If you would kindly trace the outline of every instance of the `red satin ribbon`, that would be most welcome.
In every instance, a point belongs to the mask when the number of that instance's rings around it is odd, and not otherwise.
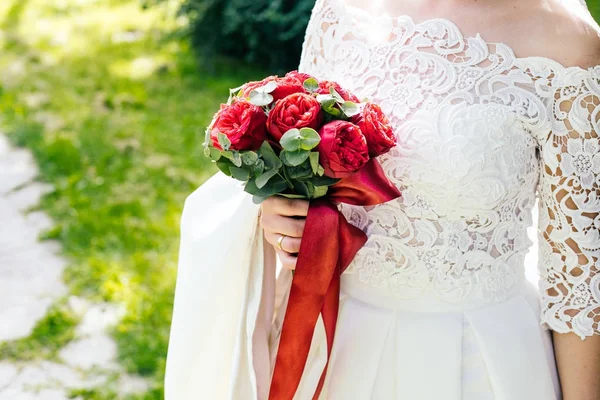
[[[327,197],[311,201],[305,225],[295,272],[292,282],[270,389],[269,400],[292,400],[302,377],[319,314],[322,315],[326,333],[328,352],[327,362],[313,398],[318,399],[324,383],[334,338],[339,308],[340,284],[340,277],[368,238],[363,231],[349,223],[333,203],[343,203],[365,206],[380,204],[398,198],[401,194],[395,186],[389,182],[378,162],[372,159],[359,172],[342,180],[330,188]]]

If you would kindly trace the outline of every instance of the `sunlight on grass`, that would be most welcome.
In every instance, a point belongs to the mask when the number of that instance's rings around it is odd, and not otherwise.
[[[223,61],[218,62],[216,75],[207,75],[198,69],[197,63],[186,42],[171,34],[182,22],[175,17],[176,2],[144,11],[137,1],[95,0],[69,0],[48,2],[44,0],[12,0],[0,2],[1,40],[4,48],[0,55],[0,81],[5,90],[0,99],[0,127],[16,144],[30,148],[40,166],[40,179],[52,183],[56,189],[42,200],[42,207],[56,220],[56,226],[44,234],[45,238],[58,239],[71,263],[64,276],[73,293],[93,299],[125,304],[127,314],[113,332],[119,347],[119,359],[129,372],[151,377],[156,385],[143,399],[162,399],[162,385],[177,261],[179,222],[184,198],[216,170],[200,155],[201,133],[220,102],[226,99],[227,89],[265,73]],[[110,386],[80,394],[85,399],[118,398]],[[15,345],[1,355],[19,358],[35,352]],[[49,340],[61,347],[69,336],[49,335]],[[56,319],[58,325],[71,329],[71,321]],[[23,343],[36,344],[36,337],[26,339]]]

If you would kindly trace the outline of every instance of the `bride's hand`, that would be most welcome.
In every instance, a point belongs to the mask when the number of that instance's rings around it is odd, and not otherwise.
[[[273,196],[264,201],[261,206],[261,214],[260,223],[264,231],[265,238],[275,249],[282,263],[283,268],[292,270],[296,268],[297,256],[300,248],[300,244],[309,207],[308,200],[290,199],[279,196]],[[281,245],[282,251],[278,247],[278,240],[284,235]]]

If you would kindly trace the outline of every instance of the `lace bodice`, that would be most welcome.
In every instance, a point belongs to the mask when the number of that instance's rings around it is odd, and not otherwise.
[[[574,332],[583,338],[599,332],[600,306],[600,68],[567,67],[544,57],[516,57],[509,45],[486,42],[480,35],[465,38],[455,24],[445,19],[432,19],[417,23],[409,17],[370,16],[337,0],[317,0],[305,38],[300,69],[323,79],[336,80],[362,97],[379,103],[395,125],[399,146],[379,159],[389,177],[404,193],[399,200],[373,207],[340,206],[347,218],[366,232],[369,239],[343,277],[388,295],[408,299],[431,295],[446,302],[459,304],[471,298],[494,303],[508,297],[524,279],[524,257],[533,243],[525,232],[532,223],[532,209],[539,198],[538,239],[543,323],[559,332]]]

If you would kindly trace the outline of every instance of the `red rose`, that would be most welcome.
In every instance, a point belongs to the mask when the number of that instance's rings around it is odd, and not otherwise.
[[[340,96],[346,101],[351,101],[356,103],[360,102],[358,98],[349,91],[341,87],[338,83],[334,82],[326,81],[321,81],[319,84],[319,88],[317,91],[318,94],[330,94],[330,87],[333,87]]]
[[[250,82],[244,85],[243,89],[243,97],[249,97],[251,92],[256,89],[262,87],[271,82],[277,82],[277,87],[270,93],[273,97],[275,101],[286,97],[291,94],[298,93],[306,93],[302,82],[299,82],[296,76],[280,78],[276,76],[271,76],[261,80],[263,81]]]
[[[303,93],[297,93],[288,96],[276,102],[268,117],[267,128],[272,137],[278,142],[287,131],[295,128],[299,129],[307,127],[317,130],[320,126],[323,120],[323,116],[320,103],[313,96]]]
[[[267,117],[261,108],[252,104],[248,101],[244,99],[238,99],[228,106],[222,106],[220,111],[217,114],[211,127],[211,138],[215,147],[221,150],[223,150],[218,141],[218,132],[226,135],[231,142],[231,149],[238,150],[255,150],[259,148],[266,139],[266,123]]]
[[[365,137],[358,126],[349,122],[341,120],[337,120],[324,125],[319,132],[321,139],[317,149],[320,155],[320,163],[325,170],[325,175],[334,178],[343,178],[348,176],[360,169],[369,161],[368,148]]]
[[[284,76],[287,78],[293,79],[303,85],[304,82],[308,79],[315,79],[314,77],[308,74],[299,72],[297,71],[290,71]]]
[[[396,138],[389,120],[378,105],[373,103],[366,103],[359,114],[357,114],[351,121],[357,125],[365,136],[368,144],[370,157],[376,157],[386,153],[396,145]]]

